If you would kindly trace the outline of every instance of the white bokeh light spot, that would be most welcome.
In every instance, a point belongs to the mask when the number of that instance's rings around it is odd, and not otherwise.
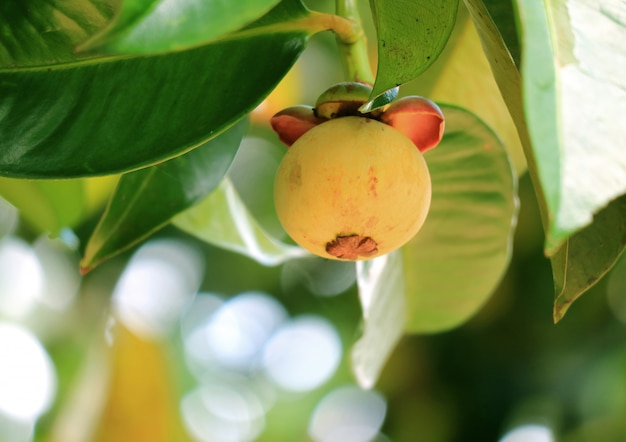
[[[265,425],[265,415],[263,407],[255,394],[239,386],[209,384],[201,386],[186,395],[181,402],[181,411],[186,428],[198,441],[217,442],[245,442],[255,440],[262,431]]]
[[[321,385],[333,375],[339,364],[342,351],[341,341],[333,325],[323,318],[314,316],[302,316],[285,323],[272,337],[265,347],[263,360],[265,369],[268,376],[275,384],[287,390],[299,392],[309,391]]]
[[[0,312],[10,317],[21,319],[27,315],[35,305],[43,289],[44,273],[40,262],[32,247],[23,240],[9,236],[0,240]]]
[[[555,442],[555,439],[551,430],[551,429],[546,426],[537,424],[527,424],[514,428],[502,437],[499,442]]]
[[[204,261],[199,251],[185,242],[171,239],[163,239],[152,241],[141,247],[131,259],[115,287],[113,299],[115,313],[122,323],[136,334],[145,338],[158,338],[170,332],[177,323],[184,308],[193,298],[199,287],[203,276]]]
[[[33,249],[41,264],[45,281],[45,289],[41,292],[39,301],[44,305],[54,310],[61,311],[68,307],[73,301],[79,290],[81,281],[80,275],[76,270],[79,264],[78,256],[60,239],[51,239],[46,235],[42,235],[33,243]]]
[[[257,367],[265,344],[278,327],[287,319],[287,312],[275,299],[261,292],[244,292],[224,303],[214,314],[206,329],[209,346],[216,359],[226,367],[241,370],[249,370]]]
[[[6,323],[0,323],[0,411],[15,419],[26,421],[33,421],[48,409],[54,397],[56,390],[56,376],[53,365],[47,353],[35,336],[23,327]]]
[[[312,416],[309,427],[309,434],[315,442],[367,442],[372,440],[379,432],[386,414],[386,401],[379,393],[369,390],[363,390],[354,386],[349,386],[336,389],[327,394],[318,404]]]

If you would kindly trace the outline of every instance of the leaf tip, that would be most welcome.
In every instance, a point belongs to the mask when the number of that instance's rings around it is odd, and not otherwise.
[[[553,313],[553,320],[554,324],[558,324],[564,317],[572,303],[571,301],[564,301],[566,302],[555,300],[554,304]]]
[[[91,272],[95,267],[96,266],[90,265],[84,265],[82,262],[79,267],[79,271],[82,276],[83,276]]]

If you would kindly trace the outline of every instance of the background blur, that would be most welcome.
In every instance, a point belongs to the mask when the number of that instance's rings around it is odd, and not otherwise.
[[[37,234],[33,223],[0,198],[0,441],[224,441],[314,441],[318,442],[417,441],[432,442],[477,441],[626,441],[626,259],[570,309],[562,323],[552,324],[553,287],[549,262],[542,254],[543,238],[533,190],[527,175],[520,178],[521,210],[511,266],[493,297],[471,321],[457,329],[436,335],[405,337],[393,354],[373,391],[359,390],[349,368],[349,350],[359,335],[360,315],[353,264],[331,263],[315,258],[301,258],[279,266],[264,266],[247,257],[208,245],[172,227],[164,229],[147,242],[82,277],[78,272],[81,247],[97,219],[114,179],[94,180],[94,215],[73,230],[65,229],[58,238]],[[343,79],[332,35],[315,36],[305,53],[277,90],[252,114],[249,132],[229,176],[252,214],[268,232],[281,234],[271,207],[271,178],[284,149],[267,127],[267,118],[282,108],[299,103],[312,103],[326,87]],[[431,81],[427,78],[403,90],[403,94],[424,93]],[[250,177],[250,162],[258,166]]]

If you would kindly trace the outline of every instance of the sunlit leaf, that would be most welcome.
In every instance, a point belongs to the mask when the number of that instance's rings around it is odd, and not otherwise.
[[[523,42],[522,60],[526,113],[535,159],[549,211],[549,222],[546,233],[546,247],[549,254],[555,253],[568,236],[592,222],[593,214],[626,191],[626,157],[624,153],[626,101],[626,50],[622,44],[626,37],[626,23],[623,9],[618,2],[585,2],[574,0],[551,3],[520,0],[518,4]]]
[[[532,160],[532,149],[525,118],[521,87],[521,79],[520,74],[499,30],[481,0],[465,0],[465,4],[469,12],[481,42],[487,60],[490,64],[493,76],[515,125],[526,157],[527,162]],[[542,173],[532,164],[529,170],[534,182],[538,182],[537,173]],[[546,206],[540,193],[539,193],[539,205]],[[509,139],[508,135],[505,140]]]
[[[222,248],[246,255],[265,265],[277,265],[289,259],[311,255],[299,247],[282,243],[269,235],[261,228],[242,202],[229,179],[225,179],[219,187],[199,204],[178,216],[174,220],[174,224],[182,230],[197,237],[202,240]]]
[[[353,370],[359,384],[364,388],[369,388],[373,387],[393,349],[402,336],[406,316],[405,285],[403,271],[402,255],[399,251],[368,261],[357,263],[357,281],[359,289],[359,296],[363,312],[363,330],[362,335],[352,349],[351,357]]]
[[[0,195],[10,202],[19,210],[20,216],[31,228],[38,232],[46,232],[56,236],[61,228],[72,228],[77,226],[102,208],[117,179],[116,177],[107,177],[53,181],[54,180],[31,180],[15,179],[0,177]]]
[[[456,25],[460,27],[456,43],[452,48],[429,96],[432,100],[451,103],[461,106],[473,112],[495,131],[501,138],[512,160],[518,174],[526,171],[526,161],[517,130],[496,83],[489,64],[474,25],[462,7]]]
[[[425,155],[431,174],[433,189],[432,202],[428,217],[420,232],[402,249],[407,309],[407,332],[436,332],[459,325],[475,314],[489,297],[504,274],[510,259],[512,236],[517,217],[517,181],[506,151],[497,136],[475,116],[458,108],[442,106],[446,121],[446,132],[440,145]]]
[[[458,6],[458,0],[448,0],[431,3],[408,0],[385,1],[377,0],[370,0],[377,31],[378,49],[378,69],[372,97],[376,96],[385,91],[405,83],[414,79],[431,65],[442,51],[453,29]]]
[[[279,0],[240,0],[236,2],[227,2],[216,0],[205,0],[200,2],[195,0],[123,0],[114,20],[106,29],[81,47],[81,49],[91,49],[96,48],[119,53],[152,53],[184,49],[206,43],[226,33],[234,31],[256,19],[268,11]]]
[[[225,175],[232,162],[247,125],[245,120],[198,148],[186,154],[158,165],[132,172],[122,176],[105,212],[89,240],[81,264],[82,271],[88,271],[103,261],[135,245],[168,223],[172,218],[200,201],[217,187]]]
[[[557,322],[562,319],[572,303],[600,280],[613,266],[626,247],[626,196],[622,196],[613,202],[606,208],[597,213],[592,224],[568,238],[560,250],[551,257],[556,293],[554,305],[554,321]]]
[[[50,64],[49,58],[42,64],[21,68],[8,63],[0,71],[0,175],[42,178],[98,175],[130,170],[157,163],[188,151],[213,138],[255,107],[275,86],[300,54],[312,29],[306,24],[287,26],[284,21],[296,23],[308,13],[297,0],[285,0],[266,17],[259,20],[252,31],[191,50],[161,56],[92,58],[87,62],[70,61],[62,64]],[[37,49],[49,43],[40,37],[29,46],[37,58]],[[25,15],[19,15],[25,8],[17,8],[10,20],[26,20]],[[47,20],[32,23],[40,28],[37,35],[45,34]],[[3,43],[18,36],[1,36]],[[70,39],[64,39],[57,45],[70,44]],[[63,22],[59,25],[75,26],[74,22]]]

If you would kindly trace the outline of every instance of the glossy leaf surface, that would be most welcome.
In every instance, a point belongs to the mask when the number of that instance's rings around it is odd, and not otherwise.
[[[445,106],[441,107],[446,117],[446,133],[440,145],[425,155],[431,174],[433,189],[431,208],[425,224],[415,237],[402,248],[407,300],[407,332],[435,332],[458,326],[472,316],[490,296],[507,268],[511,252],[511,243],[517,216],[517,180],[505,149],[498,137],[474,115],[460,109]]]
[[[285,244],[267,234],[251,215],[241,200],[228,177],[219,187],[199,204],[176,217],[173,223],[180,229],[209,243],[250,257],[260,263],[268,266],[281,264],[289,259],[301,257],[312,256],[299,246]]]
[[[287,71],[303,49],[308,36],[306,28],[284,28],[284,20],[298,20],[308,14],[296,0],[286,0],[260,21],[254,31],[191,50],[162,56],[93,58],[86,62],[71,62],[57,65],[44,58],[44,64],[21,69],[9,63],[0,68],[0,175],[20,177],[73,177],[114,173],[151,165],[183,153],[200,145],[229,127],[259,103],[273,88]],[[47,41],[40,39],[31,44],[33,50],[46,45]],[[42,35],[47,21],[35,22]],[[264,66],[251,76],[249,66]],[[16,15],[10,18],[15,21],[26,20],[23,16]],[[64,39],[59,45],[70,44],[70,39]]]
[[[371,5],[377,31],[378,49],[378,71],[372,97],[379,95],[387,90],[413,80],[430,66],[442,51],[453,29],[458,6],[458,0],[447,0],[433,3],[404,0],[391,1],[371,0]]]
[[[146,53],[165,52],[185,49],[207,43],[216,38],[238,29],[264,14],[279,0],[245,0],[234,2],[227,2],[216,0],[123,0],[114,20],[103,32],[82,46],[82,49],[99,48],[109,52],[124,53]]]
[[[198,148],[186,154],[158,165],[125,174],[121,178],[105,212],[88,242],[81,265],[82,271],[88,271],[103,261],[135,245],[169,222],[172,218],[200,201],[215,189],[224,177],[234,158],[246,127],[246,122],[242,121],[232,128]]]
[[[65,0],[61,2],[50,0],[4,0],[0,6],[0,72],[29,67],[37,67],[77,61],[89,58],[86,54],[76,54],[75,47],[107,24],[114,15],[115,0]]]

